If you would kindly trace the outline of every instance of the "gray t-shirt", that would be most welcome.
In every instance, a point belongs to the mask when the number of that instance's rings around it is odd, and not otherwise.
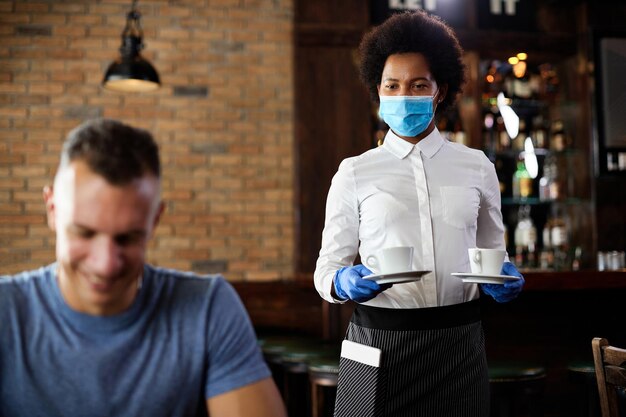
[[[123,313],[106,317],[92,316],[74,311],[64,302],[55,277],[56,264],[47,267],[13,276],[0,278],[0,416],[92,417],[107,416],[187,416],[206,415],[205,399],[269,377],[270,373],[263,359],[247,314],[234,289],[220,276],[204,277],[145,265],[142,286],[132,306]]]

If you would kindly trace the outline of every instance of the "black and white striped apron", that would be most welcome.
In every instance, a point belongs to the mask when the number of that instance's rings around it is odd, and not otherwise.
[[[394,309],[357,305],[347,331],[346,340],[382,349],[380,367],[371,366],[345,357],[341,358],[335,410],[334,417],[361,417],[404,416],[487,417],[489,413],[489,386],[483,333],[478,299],[461,304],[431,308],[409,309]]]

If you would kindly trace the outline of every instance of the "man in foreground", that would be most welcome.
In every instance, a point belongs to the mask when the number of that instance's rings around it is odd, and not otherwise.
[[[43,190],[49,226],[56,234],[56,262],[43,268],[0,279],[0,416],[142,416],[281,417],[287,414],[258,347],[248,316],[233,288],[221,276],[201,277],[193,274],[153,267],[145,263],[146,248],[163,211],[160,195],[160,164],[157,146],[149,133],[112,120],[97,120],[84,123],[68,134],[53,186]]]

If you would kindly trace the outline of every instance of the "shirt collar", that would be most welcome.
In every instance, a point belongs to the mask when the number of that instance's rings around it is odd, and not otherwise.
[[[399,159],[404,159],[413,149],[415,147],[428,158],[432,158],[444,144],[445,140],[436,127],[429,135],[421,140],[415,145],[399,137],[393,133],[390,128],[386,135],[382,147],[388,151]]]

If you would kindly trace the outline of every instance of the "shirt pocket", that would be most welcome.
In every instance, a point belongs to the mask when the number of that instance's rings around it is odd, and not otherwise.
[[[466,229],[476,225],[480,201],[477,190],[474,188],[458,186],[442,186],[441,191],[443,210],[443,219],[446,224],[459,229]]]

